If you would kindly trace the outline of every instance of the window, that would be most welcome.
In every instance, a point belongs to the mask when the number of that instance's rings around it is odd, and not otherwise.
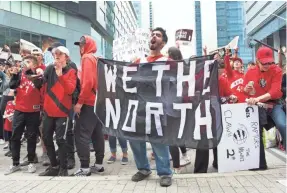
[[[41,20],[45,22],[49,22],[49,7],[44,5],[41,5]]]
[[[29,17],[31,17],[31,3],[26,1],[23,1],[22,4],[22,15]]]
[[[12,29],[10,29],[10,34],[9,45],[10,45],[15,42],[20,40],[20,31]]]
[[[37,3],[33,2],[31,8],[32,6],[32,11],[31,12],[32,18],[40,20],[41,18],[41,14],[40,5]]]
[[[40,47],[41,43],[40,36],[38,35],[32,34],[32,38],[31,42],[38,47]]]
[[[65,18],[65,13],[61,11],[58,11],[58,25],[64,27],[66,27]]]
[[[21,39],[23,39],[30,42],[31,40],[30,33],[22,32],[21,33]]]
[[[11,12],[18,13],[16,14],[21,14],[21,2],[19,1],[11,1]]]
[[[56,9],[50,7],[50,23],[57,25],[58,23],[58,14]]]
[[[0,8],[7,11],[10,11],[11,9],[10,4],[11,6],[10,1],[0,1]]]

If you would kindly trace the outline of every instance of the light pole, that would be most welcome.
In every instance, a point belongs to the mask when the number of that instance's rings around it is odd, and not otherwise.
[[[269,15],[272,15],[281,19],[285,20],[286,22],[286,19],[282,17],[272,13]],[[262,14],[259,16],[266,16],[268,14]]]

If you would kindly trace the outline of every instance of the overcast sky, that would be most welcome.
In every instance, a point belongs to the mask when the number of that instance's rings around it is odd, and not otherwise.
[[[184,28],[187,29],[194,29],[192,40],[192,47],[182,50],[184,57],[188,57],[196,54],[196,49],[195,45],[196,41],[195,30],[195,14],[194,1],[173,0],[165,1],[153,0],[152,2],[154,10],[154,27],[162,27],[167,30],[169,40],[167,45],[164,51],[169,47],[175,45],[175,30]],[[213,31],[212,33],[212,29],[216,23],[216,17],[212,17],[213,15],[215,16],[215,1],[209,0],[201,4],[201,8],[202,18],[202,30],[203,46],[208,43],[209,47],[209,50],[217,47],[216,35],[216,29],[215,31],[215,35]]]

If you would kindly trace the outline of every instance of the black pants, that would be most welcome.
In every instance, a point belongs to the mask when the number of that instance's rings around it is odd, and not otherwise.
[[[68,127],[66,136],[67,144],[67,155],[68,159],[75,159],[74,152],[75,154],[75,146],[74,129],[74,123],[73,125],[74,116],[69,116]],[[73,112],[72,113],[73,115]]]
[[[66,117],[56,118],[58,117],[49,117],[48,115],[44,114],[43,121],[43,140],[46,147],[48,157],[49,157],[51,164],[52,168],[53,167],[59,166],[58,165],[53,138],[54,131],[56,134],[56,142],[58,146],[58,155],[60,162],[60,167],[64,169],[68,168],[67,167],[67,144],[66,137],[68,126],[68,118]]]
[[[79,157],[81,164],[81,168],[88,168],[90,163],[90,150],[89,145],[92,138],[92,140],[95,152],[96,160],[96,164],[102,164],[103,162],[104,155],[105,149],[105,144],[102,130],[102,126],[94,112],[94,108],[93,106],[83,105],[81,109],[81,112],[79,117],[76,115],[75,119],[76,123],[74,133],[75,131],[75,139],[78,157]]]
[[[14,100],[14,96],[8,96],[4,95],[1,97],[0,108],[0,114],[1,112],[0,119],[0,139],[3,139],[4,137],[4,127],[3,129],[4,122],[3,117],[8,101]]]
[[[201,150],[197,149],[196,152],[195,164],[194,173],[206,173],[208,168],[209,162],[209,150]],[[260,126],[260,149],[259,168],[262,168],[267,166],[265,155],[265,152],[263,142],[263,128],[264,127]],[[213,164],[217,164],[217,148],[214,148],[213,151],[214,156],[214,160]]]
[[[11,145],[12,153],[13,165],[19,165],[20,157],[21,140],[25,127],[26,127],[27,146],[28,156],[28,161],[32,163],[34,159],[35,155],[37,139],[39,123],[40,121],[40,112],[22,112],[15,110],[13,118],[12,126],[12,130]]]
[[[170,153],[173,161],[173,168],[180,168],[180,158],[179,147],[175,146],[169,146]],[[186,148],[184,147],[180,147],[182,154],[185,154],[186,152]]]

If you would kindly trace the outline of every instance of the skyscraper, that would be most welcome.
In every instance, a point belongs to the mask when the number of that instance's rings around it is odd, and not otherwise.
[[[132,3],[134,7],[135,11],[137,15],[137,22],[139,27],[142,27],[142,10],[141,1],[132,1]]]
[[[200,1],[195,1],[195,13],[196,31],[197,55],[202,55],[202,48],[206,43],[208,48],[208,42],[202,42],[207,33],[213,39],[217,39],[217,47],[226,46],[235,36],[239,36],[239,40],[238,44],[239,50],[239,55],[242,59],[245,64],[252,59],[252,50],[248,47],[246,39],[245,28],[244,3],[239,1],[217,1],[215,5],[212,9],[214,9],[208,15],[209,18],[216,18],[216,28],[213,34],[211,31],[205,32],[203,26],[211,25],[210,21],[206,20],[207,18],[203,19],[202,10],[206,7],[211,6],[202,4]]]

